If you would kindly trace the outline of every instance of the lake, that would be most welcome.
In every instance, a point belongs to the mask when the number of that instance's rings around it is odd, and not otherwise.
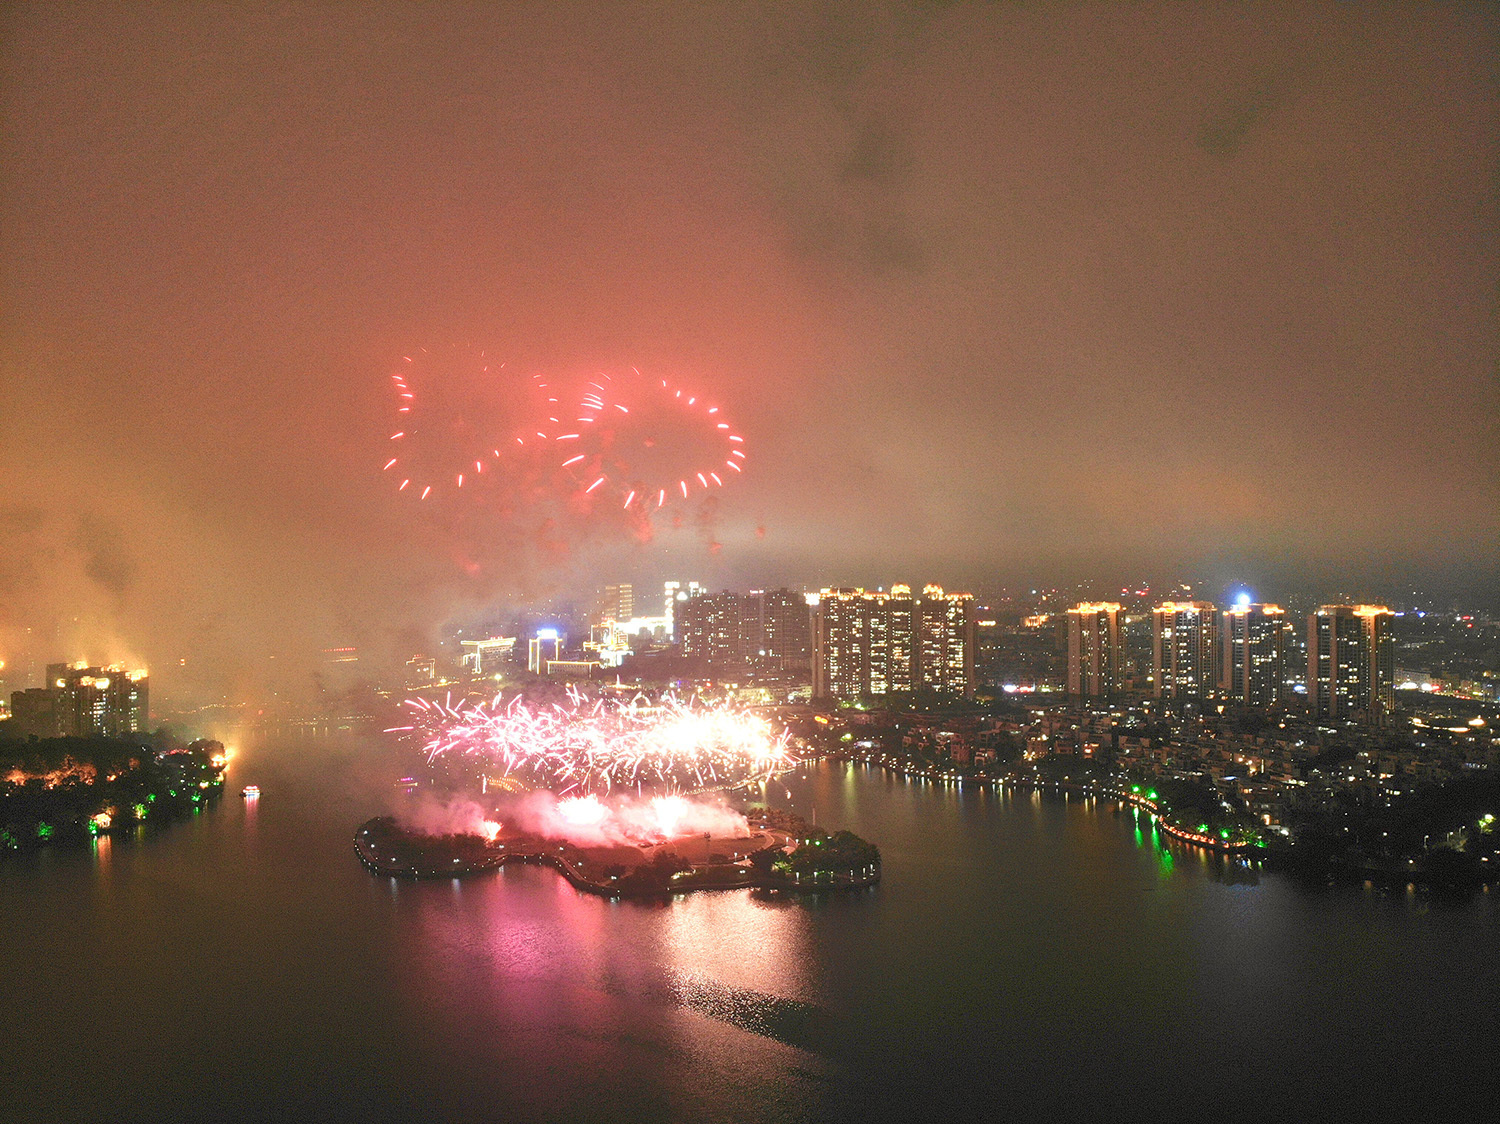
[[[819,899],[713,892],[650,905],[581,895],[548,868],[519,866],[465,881],[400,883],[371,876],[351,851],[356,824],[395,805],[395,764],[380,744],[320,743],[241,751],[229,785],[261,784],[258,803],[228,795],[217,809],[143,839],[102,839],[92,852],[56,852],[0,865],[0,1119],[725,1120],[906,1119],[922,1114],[1071,1118],[1113,1113],[1245,1119],[1354,1113],[1432,1117],[1438,1103],[1489,1113],[1500,1018],[1500,915],[1493,890],[1456,904],[1370,888],[1311,886],[1156,839],[1147,821],[1106,802],[932,785],[841,762],[821,762],[768,785],[771,802],[880,844],[885,878],[877,888]]]

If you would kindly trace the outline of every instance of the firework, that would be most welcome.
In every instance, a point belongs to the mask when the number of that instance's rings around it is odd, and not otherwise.
[[[408,700],[413,724],[391,730],[419,737],[429,761],[441,756],[468,755],[480,759],[486,768],[560,795],[587,796],[622,791],[674,794],[732,787],[766,777],[793,764],[788,735],[762,718],[730,704],[666,696],[655,701],[640,695],[627,701],[590,700],[573,691],[566,702],[538,708],[517,697],[507,703],[500,697],[478,704]]]
[[[516,805],[513,812],[519,827],[548,838],[560,838],[581,846],[618,844],[647,845],[706,833],[724,842],[731,840],[748,840],[753,834],[744,815],[715,798],[660,795],[642,799],[619,795],[603,800],[594,795],[557,798],[547,794],[533,794]]]
[[[632,368],[634,378],[618,379],[604,374],[587,383],[573,417],[563,424],[556,440],[562,467],[571,473],[585,496],[608,496],[626,510],[649,512],[690,499],[695,492],[711,492],[743,472],[746,456],[745,443],[717,407],[699,395],[661,380],[649,380]]]
[[[390,376],[394,409],[380,468],[396,491],[419,502],[476,488],[507,457],[526,445],[546,441],[558,421],[558,398],[541,376],[524,377],[508,371],[481,350],[455,345],[430,351],[424,348],[403,356]]]

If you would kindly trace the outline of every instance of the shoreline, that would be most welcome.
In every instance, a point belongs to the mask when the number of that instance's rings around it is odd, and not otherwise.
[[[918,769],[909,770],[884,761],[872,762],[840,753],[821,755],[826,759],[876,767],[901,777],[932,781],[951,781],[959,784],[968,783],[992,789],[1009,789],[1017,791],[1049,791],[1078,794],[1097,799],[1106,799],[1148,811],[1155,819],[1164,833],[1180,842],[1225,854],[1240,855],[1252,854],[1266,847],[1247,841],[1227,841],[1184,828],[1168,820],[1156,803],[1142,796],[1123,791],[1110,785],[1081,782],[1032,780],[942,773]]]
[[[1351,864],[1335,860],[1318,863],[1300,857],[1290,843],[1274,841],[1262,844],[1226,841],[1183,828],[1168,820],[1153,801],[1110,785],[1079,782],[1032,780],[946,774],[935,770],[909,769],[884,761],[867,761],[846,752],[836,751],[819,755],[822,759],[843,761],[884,770],[903,778],[962,784],[967,783],[994,790],[1058,792],[1112,801],[1124,808],[1129,807],[1148,812],[1164,835],[1179,843],[1250,862],[1258,862],[1279,873],[1353,884],[1367,882],[1389,888],[1405,885],[1439,887],[1476,888],[1500,884],[1500,871],[1478,871],[1468,879],[1430,871],[1425,865]]]

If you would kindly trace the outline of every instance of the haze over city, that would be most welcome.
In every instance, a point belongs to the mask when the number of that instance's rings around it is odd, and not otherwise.
[[[581,598],[605,582],[690,577],[712,588],[940,581],[962,587],[1187,580],[1261,590],[1390,598],[1412,588],[1494,604],[1500,531],[1496,394],[1496,23],[1492,6],[868,5],[816,12],[797,6],[7,5],[3,18],[0,373],[0,655],[149,664],[162,697],[225,690],[336,643],[402,659],[445,624],[502,603]],[[382,476],[394,365],[418,348],[480,348],[515,371],[567,380],[634,367],[716,401],[746,439],[747,471],[674,519],[634,522],[477,496],[419,508]],[[187,656],[214,670],[208,678],[170,670]]]
[[[0,1122],[128,1120],[721,1122],[1464,1119],[1493,1117],[1500,913],[1500,5],[954,0],[600,2],[25,0],[0,5]]]

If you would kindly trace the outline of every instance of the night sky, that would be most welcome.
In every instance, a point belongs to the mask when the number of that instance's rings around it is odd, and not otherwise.
[[[267,655],[347,643],[403,656],[441,624],[507,600],[582,595],[604,581],[698,578],[716,586],[925,582],[973,585],[1200,576],[1257,583],[1275,600],[1292,584],[1388,592],[1413,581],[1495,592],[1500,536],[1500,411],[1497,407],[1497,9],[1476,5],[893,4],[887,5],[402,4],[12,4],[4,10],[0,191],[0,657],[141,659],[163,673],[182,657],[251,679]],[[647,536],[620,520],[488,499],[419,510],[382,478],[394,356],[462,341],[558,378],[635,365],[711,395],[746,436],[750,467],[715,503]]]

